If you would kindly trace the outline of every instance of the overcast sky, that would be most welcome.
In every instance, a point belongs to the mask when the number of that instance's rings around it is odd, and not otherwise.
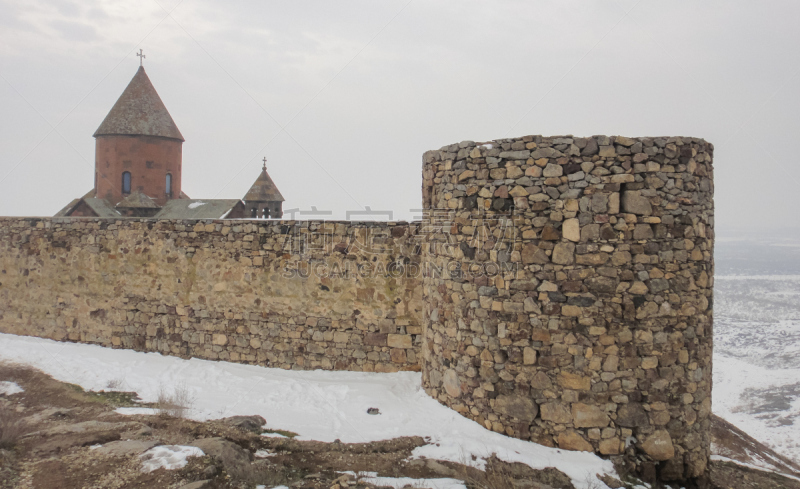
[[[284,208],[331,210],[340,219],[349,210],[391,210],[395,219],[409,219],[421,204],[421,153],[461,140],[481,141],[532,134],[557,135],[695,136],[715,143],[717,231],[796,226],[800,184],[800,48],[800,1],[522,1],[502,0],[266,1],[146,0],[135,2],[104,0],[0,0],[0,215],[51,215],[93,186],[94,142],[92,135],[137,70],[139,47],[145,51],[145,69],[186,140],[183,149],[183,190],[193,198],[241,198],[259,174],[262,156],[286,200]]]

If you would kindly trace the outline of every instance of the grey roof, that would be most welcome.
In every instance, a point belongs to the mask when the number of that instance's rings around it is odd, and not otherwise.
[[[83,201],[96,213],[98,217],[120,217],[121,215],[107,200],[100,198],[84,198]]]
[[[82,197],[73,199],[68,205],[63,208],[57,213],[56,213],[54,217],[63,217],[73,210],[82,199],[91,198],[95,197],[95,189],[91,189],[85,194]]]
[[[159,206],[148,196],[137,190],[124,198],[123,200],[116,204],[116,208],[159,208]]]
[[[69,204],[56,213],[54,217],[64,217],[68,215],[68,213],[72,211],[77,205],[81,200],[81,198],[77,198],[72,200]]]
[[[140,135],[164,137],[184,141],[183,137],[142,67],[140,67],[124,91],[94,134],[94,137],[106,135]]]
[[[68,217],[78,206],[82,201],[99,217],[109,218],[121,217],[121,214],[112,207],[105,199],[97,198],[88,198],[84,197],[75,199],[57,213],[54,217]]]
[[[242,202],[237,199],[173,199],[168,201],[154,217],[158,219],[220,219],[226,216],[237,204]]]
[[[273,202],[278,201],[282,202],[285,200],[281,194],[277,187],[268,174],[264,166],[261,173],[245,196],[243,200],[247,202]]]

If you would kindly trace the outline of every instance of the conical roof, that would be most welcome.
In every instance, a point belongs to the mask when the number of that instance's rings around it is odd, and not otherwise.
[[[261,173],[243,199],[246,202],[260,202],[279,201],[283,202],[285,200],[276,186],[268,174],[265,166]]]
[[[184,141],[183,137],[141,65],[131,81],[94,134],[94,137],[106,135],[142,135],[169,138]]]

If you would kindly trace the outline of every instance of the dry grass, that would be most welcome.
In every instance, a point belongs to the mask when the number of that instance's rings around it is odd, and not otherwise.
[[[271,465],[267,462],[262,460],[253,463],[246,467],[232,468],[229,474],[234,480],[240,480],[246,482],[249,487],[260,485],[268,487],[275,487],[288,485],[294,480],[301,478],[296,474],[292,474],[288,467]]]
[[[453,473],[450,477],[464,481],[467,487],[471,489],[518,489],[522,483],[536,482],[544,486],[558,489],[568,487],[573,487],[569,477],[553,467],[542,469],[534,469],[524,464],[515,462],[510,463],[502,461],[493,455],[487,459],[485,470],[481,470],[471,466],[468,459],[462,455],[460,464],[443,464],[453,469]],[[604,487],[599,481],[588,478],[587,484],[589,488]]]
[[[160,388],[157,401],[154,406],[158,415],[162,416],[178,418],[184,418],[188,415],[195,400],[187,386],[184,384],[179,384],[173,389],[171,393],[163,387]]]
[[[463,480],[468,487],[475,489],[516,489],[515,478],[507,471],[502,469],[488,470],[486,472],[478,474],[472,471],[465,471],[457,477]]]
[[[0,408],[0,449],[11,449],[15,446],[18,439],[24,435],[27,431],[27,427],[23,420],[21,415],[14,410],[4,407]]]
[[[10,403],[0,406],[0,449],[12,449],[15,445],[18,439],[28,431],[27,427],[22,419],[24,417],[11,407]],[[0,362],[0,380],[16,382],[25,381],[29,381],[37,372],[31,369],[15,364],[8,362]]]

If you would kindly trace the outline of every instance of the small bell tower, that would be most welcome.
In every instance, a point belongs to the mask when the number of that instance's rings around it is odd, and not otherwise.
[[[245,206],[245,217],[262,219],[273,218],[277,219],[282,217],[282,205],[285,200],[275,184],[268,174],[266,165],[267,159],[264,157],[262,171],[243,199]]]

